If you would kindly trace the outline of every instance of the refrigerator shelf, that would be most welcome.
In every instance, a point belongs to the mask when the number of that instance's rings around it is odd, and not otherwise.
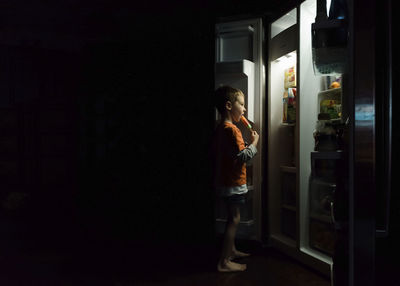
[[[318,185],[335,189],[336,187],[336,181],[328,181],[324,179],[322,179],[318,177],[313,177],[312,180],[312,184]]]
[[[271,234],[270,239],[270,243],[275,246],[279,249],[290,247],[292,249],[297,247],[297,241],[283,234],[277,233],[275,234]]]
[[[240,221],[239,224],[242,225],[246,226],[250,226],[254,225],[254,220],[248,220],[244,221]],[[221,218],[217,218],[216,221],[218,223],[226,223],[227,221],[227,219]]]
[[[310,220],[316,220],[323,223],[333,224],[332,220],[330,216],[313,212],[312,212],[309,214]]]
[[[296,206],[294,206],[286,204],[282,204],[282,208],[287,209],[285,210],[289,210],[293,212],[297,212],[297,210]]]
[[[296,173],[297,169],[297,167],[293,166],[287,166],[281,165],[280,168],[281,172],[290,173]]]
[[[333,256],[333,252],[334,250],[318,243],[315,243],[311,245],[312,248],[318,251],[331,257]]]
[[[343,155],[343,151],[339,150],[337,151],[317,151],[311,152],[311,158],[314,159],[333,159],[331,160],[338,159],[342,159]]]
[[[345,20],[343,19],[328,19],[324,20],[319,20],[318,22],[314,23],[312,23],[312,27],[315,28],[331,29],[335,28],[339,28],[344,26],[347,24]]]
[[[235,75],[243,77],[248,77],[254,73],[254,64],[251,60],[241,59],[243,60],[231,61],[219,62],[215,64],[216,73],[219,75]]]
[[[309,238],[310,242],[310,247],[322,252],[332,257],[334,251],[335,239],[335,232],[332,224],[328,224],[317,220],[310,220]]]
[[[340,95],[342,92],[342,88],[340,87],[338,88],[334,88],[323,90],[318,93],[319,96],[340,96]]]

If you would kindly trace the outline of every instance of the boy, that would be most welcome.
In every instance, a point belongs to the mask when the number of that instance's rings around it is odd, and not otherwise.
[[[257,151],[256,146],[259,139],[258,133],[252,130],[251,139],[252,143],[246,147],[240,130],[234,125],[234,121],[238,123],[246,110],[244,104],[244,95],[242,91],[228,86],[222,86],[215,91],[216,107],[221,115],[221,121],[215,131],[213,146],[214,162],[214,186],[218,194],[223,197],[227,205],[228,214],[228,218],[224,235],[222,251],[217,267],[218,271],[223,272],[244,271],[248,266],[231,261],[234,259],[248,256],[250,255],[236,250],[234,242],[237,228],[240,221],[240,206],[245,203],[245,195],[248,191],[246,183],[246,163],[256,155]]]

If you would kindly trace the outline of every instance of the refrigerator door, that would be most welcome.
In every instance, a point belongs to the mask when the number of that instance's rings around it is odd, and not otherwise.
[[[271,242],[288,254],[323,273],[327,273],[326,266],[332,267],[332,285],[374,285],[374,277],[376,221],[377,158],[377,135],[381,130],[376,117],[378,108],[382,108],[385,128],[381,131],[388,138],[384,140],[386,158],[390,157],[390,116],[387,112],[390,102],[390,98],[385,97],[386,107],[377,100],[377,88],[378,84],[376,64],[376,1],[348,0],[348,19],[344,19],[348,28],[346,52],[346,65],[340,78],[341,90],[341,100],[332,97],[331,103],[340,119],[340,133],[336,128],[335,138],[331,137],[331,144],[321,145],[319,126],[328,116],[329,124],[335,124],[331,114],[323,114],[321,106],[317,104],[319,95],[330,96],[322,93],[324,88],[329,88],[322,77],[323,73],[315,75],[310,57],[311,51],[312,28],[310,18],[319,1],[306,0],[297,7],[297,29],[289,25],[282,31],[274,36],[272,30],[274,24],[281,19],[271,23],[270,45],[269,56],[269,92],[268,121],[276,120],[276,129],[272,123],[269,126],[269,161],[273,160],[279,150],[271,145],[274,141],[286,136],[282,142],[294,141],[295,164],[282,157],[280,162],[286,164],[284,170],[288,167],[294,168],[296,184],[294,205],[289,208],[286,203],[282,204],[282,188],[276,186],[288,181],[286,174],[284,181],[278,180],[279,176],[272,174],[280,167],[275,164],[269,164],[268,196],[270,203],[269,213]],[[282,110],[279,104],[285,97],[284,89],[275,93],[275,86],[280,85],[283,89],[283,81],[276,78],[277,74],[284,74],[284,68],[280,71],[277,67],[288,60],[289,54],[274,56],[292,43],[294,38],[296,42],[290,50],[296,50],[297,64],[297,79],[296,120],[293,133],[288,131],[288,126],[280,124],[285,114],[278,114],[275,110]],[[318,174],[318,168],[322,168],[336,170],[335,181]],[[289,219],[296,222],[290,233],[287,228]],[[383,164],[386,170],[390,171],[390,160],[386,159]],[[313,135],[319,145],[313,146]],[[387,202],[388,196],[386,192],[383,202]],[[324,128],[325,135],[329,133],[329,128]],[[285,45],[273,43],[285,41]],[[281,17],[288,18],[290,12]],[[291,152],[284,148],[286,155]],[[290,134],[294,134],[294,140],[290,138]],[[282,99],[274,101],[274,97]],[[275,101],[278,108],[273,107]],[[386,207],[379,210],[387,211]],[[330,70],[327,74],[333,76]],[[281,211],[275,206],[281,206]],[[294,29],[298,30],[292,35]]]
[[[245,95],[246,116],[255,130],[261,134],[264,127],[262,118],[263,110],[264,83],[263,62],[263,27],[261,18],[250,19],[237,21],[222,21],[216,24],[215,37],[215,88],[224,85],[229,85],[235,88],[242,90]],[[262,148],[259,147],[257,156],[249,163],[247,163],[247,185],[249,191],[246,198],[246,205],[241,208],[241,219],[239,227],[237,231],[237,237],[246,239],[261,240],[261,169]],[[226,207],[224,201],[217,196],[215,208],[216,220],[216,231],[220,234],[224,232],[226,220]],[[245,142],[250,142],[250,131],[240,122],[236,124],[241,131]],[[219,115],[216,110],[215,117],[217,123],[219,119]],[[262,135],[261,135],[258,146],[262,146]]]
[[[335,249],[333,255],[333,285],[375,285],[375,237],[387,235],[390,186],[391,152],[391,100],[390,41],[386,34],[390,25],[390,20],[385,23],[378,21],[377,7],[383,16],[390,14],[390,1],[377,2],[376,0],[348,0],[348,23],[347,66],[343,75],[343,112],[348,114],[348,125],[343,132],[345,154],[342,175],[342,179],[338,184],[331,207],[332,218],[335,222],[336,236]],[[381,41],[377,41],[379,31]]]
[[[351,104],[350,120],[351,130],[350,143],[354,160],[349,161],[349,173],[350,181],[348,201],[349,219],[349,239],[348,244],[340,245],[348,251],[348,266],[345,273],[337,272],[335,277],[349,282],[346,284],[335,283],[337,285],[376,285],[380,284],[375,278],[375,241],[377,235],[387,235],[390,181],[391,131],[391,90],[390,51],[388,43],[382,43],[391,39],[381,35],[389,33],[390,22],[385,24],[378,18],[385,19],[390,13],[390,1],[362,0],[353,0],[349,2],[349,65],[349,89]],[[386,48],[381,49],[382,44]]]

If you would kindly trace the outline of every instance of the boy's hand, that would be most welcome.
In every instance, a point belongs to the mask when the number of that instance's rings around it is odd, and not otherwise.
[[[252,143],[251,144],[255,146],[257,146],[259,138],[259,134],[255,131],[252,131],[251,136]]]

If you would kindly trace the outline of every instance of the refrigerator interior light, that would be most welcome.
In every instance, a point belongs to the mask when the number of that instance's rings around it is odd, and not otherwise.
[[[291,53],[285,55],[285,57],[289,58],[295,56],[296,53],[295,52],[291,52]]]
[[[331,0],[326,0],[326,9],[329,14],[331,4]]]
[[[296,63],[296,51],[294,51],[284,55],[273,61],[275,63],[280,63],[280,65],[284,66],[295,65]]]

